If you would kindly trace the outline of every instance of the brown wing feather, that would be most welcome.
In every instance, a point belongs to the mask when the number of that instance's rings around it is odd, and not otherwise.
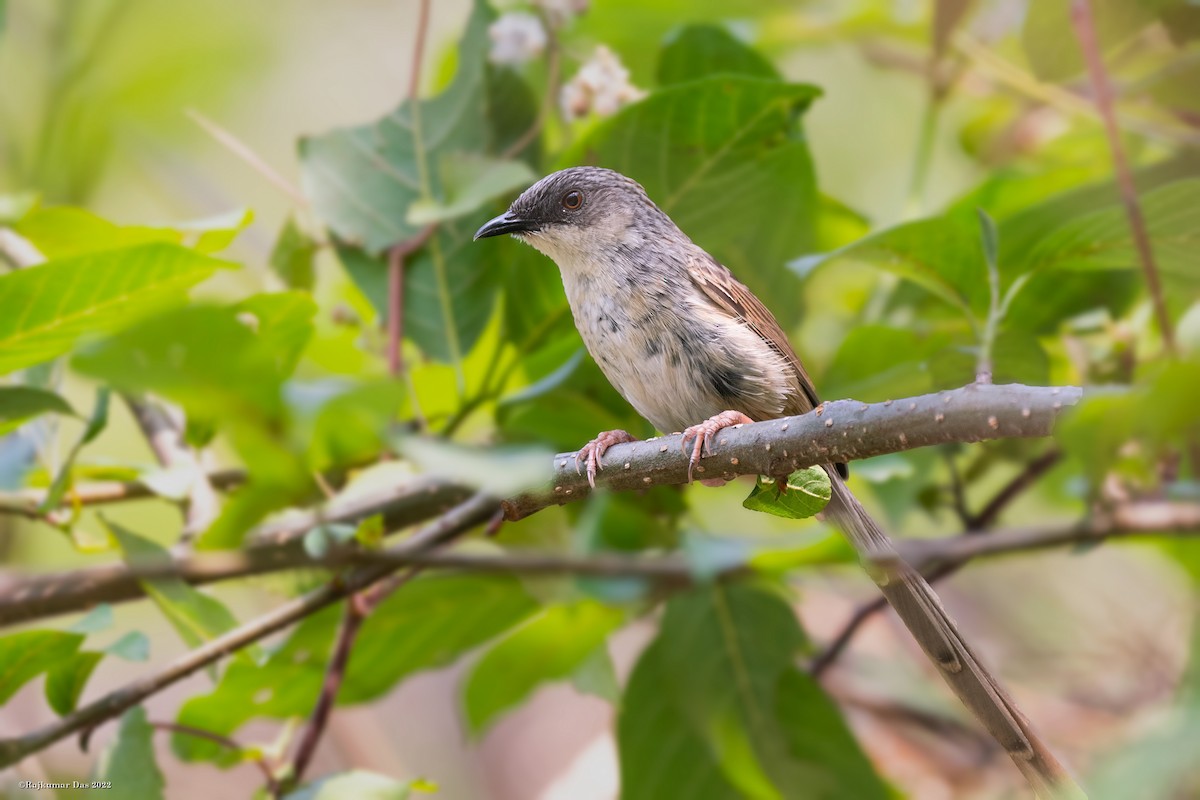
[[[800,391],[797,396],[796,407],[784,409],[789,414],[802,414],[814,408],[820,403],[813,383],[777,321],[763,303],[727,269],[709,256],[706,254],[689,259],[688,273],[694,283],[719,309],[738,319],[757,334],[791,366]]]

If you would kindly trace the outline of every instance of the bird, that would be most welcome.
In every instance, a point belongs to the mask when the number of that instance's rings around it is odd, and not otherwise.
[[[681,432],[690,482],[695,466],[712,451],[713,438],[722,428],[812,411],[821,405],[813,382],[777,320],[760,299],[710,254],[692,241],[633,178],[603,167],[578,166],[548,174],[521,193],[504,212],[477,229],[475,240],[508,234],[534,247],[557,264],[574,321],[585,345],[607,379],[641,416],[664,433]],[[828,464],[831,495],[825,514],[850,540],[871,577],[955,692],[1000,742],[1032,781],[1054,772],[1052,763],[1040,774],[1035,761],[1052,759],[996,680],[978,661],[924,577],[901,559],[892,542],[849,489],[845,465]],[[608,448],[635,439],[627,431],[604,431],[580,448],[575,457],[593,486]]]

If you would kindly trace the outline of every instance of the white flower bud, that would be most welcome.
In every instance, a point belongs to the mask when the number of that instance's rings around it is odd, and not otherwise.
[[[489,58],[492,63],[507,65],[520,65],[541,55],[547,45],[547,35],[540,19],[533,14],[522,12],[510,12],[504,14],[491,25],[488,32],[492,43]]]
[[[603,45],[598,45],[591,59],[584,63],[572,79],[563,86],[560,97],[562,112],[567,119],[574,119],[593,113],[603,116],[609,116],[625,105],[643,98],[646,93],[629,83],[629,72],[611,50]]]

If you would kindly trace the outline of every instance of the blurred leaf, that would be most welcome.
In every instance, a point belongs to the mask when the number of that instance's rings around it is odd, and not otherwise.
[[[61,465],[39,507],[39,513],[45,513],[57,507],[72,484],[74,464],[84,446],[93,441],[107,426],[111,391],[105,386],[97,390],[95,403],[91,414],[80,437],[74,444]]]
[[[110,789],[96,788],[90,793],[97,798],[111,796],[113,788],[125,796],[148,800],[164,797],[164,778],[156,763],[153,744],[154,728],[146,721],[146,710],[141,706],[134,706],[122,715],[116,739],[101,755],[94,768],[93,779],[110,783]]]
[[[868,403],[920,394],[930,390],[929,360],[933,354],[949,344],[949,337],[944,334],[922,334],[910,329],[879,325],[861,325],[851,329],[843,340],[821,380],[822,391],[826,397],[846,398],[851,397]]]
[[[1166,0],[1166,2],[1157,2],[1159,9],[1159,19],[1168,33],[1172,42],[1177,46],[1182,46],[1200,37],[1200,8],[1190,0]]]
[[[67,401],[56,393],[42,389],[24,386],[0,386],[0,438],[21,426],[25,421],[45,413],[53,413],[74,416],[75,412]]]
[[[506,577],[440,576],[412,580],[387,598],[362,625],[337,702],[344,704],[364,702],[380,696],[409,674],[449,664],[464,653],[514,625],[535,611],[537,605],[516,580]],[[262,664],[241,661],[231,664],[212,693],[191,698],[181,708],[177,722],[227,735],[255,716],[282,718],[309,713],[322,684],[332,643],[339,624],[342,608],[333,606],[306,618]],[[216,760],[224,766],[236,762],[236,757],[213,743],[190,737],[174,736],[173,749],[184,760]]]
[[[409,206],[419,198],[446,200],[446,182],[439,170],[441,155],[484,151],[489,135],[485,98],[487,31],[492,15],[485,2],[477,0],[459,46],[457,70],[450,86],[435,98],[417,100],[419,113],[407,99],[393,112],[373,123],[301,139],[299,144],[302,182],[318,216],[343,240],[372,254],[417,235],[423,225],[409,222]]]
[[[0,637],[0,704],[6,703],[24,684],[41,674],[55,668],[75,655],[85,638],[83,634],[46,630],[31,630]]]
[[[238,626],[238,621],[225,605],[215,598],[203,593],[177,578],[159,578],[139,581],[144,591],[176,630],[188,648],[195,648]],[[165,549],[149,540],[109,520],[105,520],[106,526],[120,544],[127,564],[142,566],[170,562],[171,556]],[[260,648],[252,647],[236,651],[234,658],[252,662]]]
[[[288,288],[311,291],[315,284],[314,260],[317,247],[316,243],[302,232],[295,222],[295,218],[289,215],[277,238],[269,259],[269,263],[272,269]]]
[[[133,661],[140,662],[148,660],[150,651],[150,645],[148,637],[141,631],[134,630],[128,632],[112,644],[105,648],[104,652],[127,661]]]
[[[812,164],[799,119],[820,92],[816,87],[748,77],[724,76],[667,87],[602,122],[564,156],[561,162],[602,164],[642,182],[650,196],[695,241],[727,266],[772,308],[786,329],[796,320],[801,304],[799,285],[786,263],[812,248],[815,241],[815,211],[818,206]],[[770,209],[771,225],[763,226],[763,209]]]
[[[702,24],[685,26],[670,37],[660,53],[657,74],[658,84],[665,85],[686,82],[721,74],[735,74],[780,80],[780,74],[770,62],[755,50],[738,39],[723,27]]]
[[[506,405],[526,402],[541,396],[561,386],[571,375],[583,360],[586,354],[586,349],[578,346],[567,359],[558,367],[546,375],[511,394],[503,397],[497,402],[501,405]]]
[[[1085,62],[1071,22],[1071,0],[1039,0],[1029,5],[1021,35],[1022,44],[1036,77],[1048,81],[1058,81],[1070,78],[1083,71]],[[1145,4],[1136,0],[1089,0],[1102,53],[1107,53],[1136,35],[1155,18]]]
[[[993,381],[998,384],[1011,383],[1022,383],[1032,385],[1046,385],[1049,381],[1049,358],[1038,339],[1023,332],[1006,329],[998,335],[992,349],[992,367]],[[973,382],[977,373],[978,346],[947,346],[931,354],[929,362],[933,390],[956,388]]]
[[[374,459],[388,447],[390,431],[396,420],[405,395],[404,386],[395,380],[381,380],[345,387],[324,401],[316,412],[311,431],[306,437],[309,443],[308,463],[311,469],[324,473],[331,470],[352,467]]]
[[[401,782],[381,774],[356,769],[341,773],[329,775],[284,795],[285,800],[342,800],[346,798],[355,798],[355,800],[408,800],[411,796],[412,785],[408,782]]]
[[[789,606],[775,595],[745,584],[702,587],[670,599],[657,638],[642,654],[628,682],[617,729],[623,799],[685,797],[712,800],[750,797],[887,798],[888,792],[848,730],[837,709],[810,678],[794,666],[805,639]]]
[[[464,684],[463,701],[469,728],[477,736],[492,723],[498,715],[522,702],[543,682],[564,679],[581,667],[623,621],[624,615],[620,610],[592,601],[582,601],[571,604],[550,606],[505,637],[476,662]]]
[[[240,210],[206,220],[184,223],[174,227],[120,226],[83,209],[67,206],[38,207],[25,216],[14,228],[48,258],[54,260],[155,242],[183,245],[204,254],[216,252],[228,246],[239,232],[249,225],[254,216],[247,210]]]
[[[45,694],[50,707],[61,716],[74,711],[84,688],[93,671],[105,653],[94,651],[78,651],[53,666],[47,673],[45,685]]]
[[[424,473],[469,485],[496,497],[506,497],[551,480],[554,454],[547,448],[525,446],[492,446],[487,448],[471,447],[433,438],[407,436],[397,442],[397,449],[421,468]]]
[[[171,244],[148,244],[63,259],[0,276],[0,307],[21,311],[0,316],[0,374],[51,359],[67,351],[81,334],[104,332],[126,324],[156,306],[181,299],[186,288],[207,278],[224,263]]]
[[[786,491],[780,492],[777,482],[773,478],[758,476],[756,486],[742,504],[746,509],[792,519],[803,519],[811,517],[823,510],[830,498],[831,488],[829,477],[819,465],[794,472],[787,477]]]
[[[408,223],[416,227],[457,218],[478,210],[494,199],[531,184],[538,178],[524,162],[492,157],[475,153],[444,154],[441,170],[445,187],[446,201],[439,202],[430,198],[418,198],[410,204],[407,219]]]
[[[100,632],[112,626],[113,622],[113,609],[108,603],[101,603],[72,625],[69,630],[76,633],[87,634]]]
[[[487,118],[492,132],[492,151],[508,155],[534,125],[539,113],[539,99],[522,76],[513,69],[489,65],[486,77]],[[534,136],[520,151],[512,154],[531,165],[537,165],[542,151],[541,136]]]

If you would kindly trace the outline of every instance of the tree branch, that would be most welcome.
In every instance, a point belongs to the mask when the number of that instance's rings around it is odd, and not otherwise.
[[[390,564],[374,564],[356,569],[340,581],[333,581],[307,594],[287,602],[260,617],[225,634],[178,658],[159,671],[138,679],[39,729],[21,736],[0,740],[0,768],[7,766],[76,732],[93,727],[120,714],[154,694],[212,663],[386,577],[396,568]],[[495,504],[478,494],[436,519],[414,537],[423,544],[440,543],[486,520]]]
[[[1042,387],[972,384],[962,388],[895,401],[867,404],[852,399],[830,402],[807,414],[724,429],[715,436],[711,455],[694,469],[698,477],[733,477],[744,474],[778,475],[816,464],[849,461],[931,445],[1008,438],[1042,437],[1049,435],[1060,410],[1078,402],[1083,392],[1077,387]],[[653,485],[686,483],[688,466],[679,434],[613,446],[606,452],[596,486],[616,491],[647,488]],[[560,505],[590,494],[587,478],[578,472],[573,453],[556,455],[554,482],[548,487],[507,499],[504,505],[507,520],[519,520],[550,505]]]

